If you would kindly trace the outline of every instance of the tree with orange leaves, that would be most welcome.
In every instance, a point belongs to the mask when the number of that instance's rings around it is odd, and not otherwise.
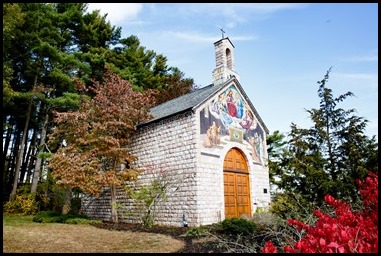
[[[154,103],[154,91],[149,90],[142,93],[133,90],[129,82],[108,70],[104,74],[101,82],[94,81],[94,85],[90,89],[94,95],[91,99],[85,97],[77,111],[61,113],[56,113],[54,121],[56,125],[50,138],[51,143],[61,142],[65,139],[67,146],[59,148],[49,161],[49,166],[52,170],[52,175],[57,179],[57,183],[67,188],[77,188],[87,194],[97,196],[106,187],[110,187],[112,212],[111,221],[118,222],[116,207],[116,188],[125,182],[136,179],[139,170],[133,169],[128,165],[136,159],[126,148],[131,136],[135,131],[137,124],[150,118],[149,109]],[[85,86],[81,82],[77,82],[78,89],[84,90]]]

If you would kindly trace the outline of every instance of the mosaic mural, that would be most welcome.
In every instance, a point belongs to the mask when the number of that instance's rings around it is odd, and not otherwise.
[[[202,152],[209,153],[217,153],[218,149],[221,149],[233,142],[237,142],[242,144],[250,150],[254,162],[264,165],[265,149],[264,133],[252,111],[234,85],[231,85],[206,107],[200,113],[200,124]]]

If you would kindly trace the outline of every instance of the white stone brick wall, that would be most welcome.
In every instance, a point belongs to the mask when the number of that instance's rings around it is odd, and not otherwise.
[[[138,158],[134,167],[146,170],[139,176],[137,184],[147,184],[150,177],[147,173],[151,172],[155,170],[160,172],[170,180],[173,180],[175,184],[170,187],[170,195],[167,201],[160,204],[157,211],[155,224],[178,226],[183,224],[182,220],[184,213],[190,226],[195,226],[198,222],[198,217],[196,213],[197,202],[196,193],[196,172],[195,117],[189,111],[188,113],[177,115],[160,121],[156,123],[152,123],[140,128],[138,132],[132,137],[131,144],[129,149],[132,154]],[[105,220],[110,220],[110,194],[106,192],[104,196],[98,199],[87,200],[83,203],[86,207],[84,213],[94,218]],[[121,206],[118,211],[119,220],[129,222],[139,222],[139,218],[131,215],[136,211],[133,201],[122,188],[119,188],[117,201]],[[176,186],[179,187],[177,191],[173,191]]]
[[[147,184],[152,175],[148,174],[153,169],[160,172],[170,180],[177,179],[171,191],[168,200],[159,204],[156,214],[155,223],[163,225],[179,226],[183,225],[182,219],[185,214],[189,226],[207,225],[218,222],[224,219],[224,202],[223,169],[224,157],[233,146],[239,148],[245,155],[247,159],[251,159],[249,149],[238,143],[222,149],[217,155],[206,155],[201,153],[199,141],[199,111],[195,113],[191,112],[183,113],[140,128],[138,132],[133,136],[129,151],[138,158],[134,167],[147,170],[139,176],[137,184]],[[253,214],[257,207],[267,207],[270,200],[270,193],[268,168],[248,161],[249,166],[251,201],[251,209]],[[111,215],[110,202],[110,195],[107,188],[101,198],[84,201],[84,213],[94,218],[105,220],[110,220]],[[138,216],[131,214],[137,212],[134,202],[123,189],[119,187],[117,201],[122,207],[118,210],[119,221],[140,223]],[[179,187],[177,191],[173,191],[177,185]],[[263,192],[267,188],[267,195]]]
[[[269,204],[271,200],[270,194],[269,175],[268,168],[264,166],[253,164],[254,165],[252,169],[250,171],[251,193],[251,197],[252,213],[255,213],[256,209],[259,208],[268,208]],[[264,192],[265,188],[267,191],[267,193]]]
[[[156,218],[156,223],[166,225],[181,226],[183,214],[186,216],[189,225],[196,225],[198,221],[195,213],[197,205],[196,190],[196,161],[195,154],[196,150],[195,139],[196,135],[195,122],[195,117],[192,112],[188,112],[165,119],[155,124],[150,124],[145,128],[144,126],[137,135],[133,139],[130,149],[132,154],[138,157],[137,168],[147,169],[153,166],[158,170],[163,169],[167,174],[169,179],[174,180],[174,185],[172,188],[178,187],[177,191],[170,194],[168,200],[159,205]],[[145,178],[143,173],[142,178]]]

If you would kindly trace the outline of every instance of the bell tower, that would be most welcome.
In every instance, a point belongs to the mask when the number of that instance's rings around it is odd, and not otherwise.
[[[224,38],[224,34],[225,30],[221,29],[222,33],[222,39],[214,43],[215,51],[216,67],[213,72],[213,84],[216,85],[224,82],[234,76],[239,80],[239,77],[235,70],[234,53],[234,46],[228,37]]]

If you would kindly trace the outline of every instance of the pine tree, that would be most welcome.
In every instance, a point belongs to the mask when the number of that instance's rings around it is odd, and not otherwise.
[[[331,90],[326,86],[329,79],[330,69],[319,83],[318,94],[320,101],[319,108],[314,108],[307,110],[314,125],[308,129],[300,128],[292,122],[286,148],[281,155],[277,155],[274,161],[270,159],[270,171],[277,178],[276,186],[282,190],[283,194],[278,194],[274,203],[278,211],[286,210],[287,206],[281,210],[280,204],[282,200],[284,205],[294,205],[295,209],[315,205],[322,203],[325,195],[329,194],[341,200],[346,200],[354,204],[360,201],[355,181],[357,179],[364,179],[370,171],[378,172],[378,164],[375,160],[378,155],[378,146],[374,136],[370,138],[365,135],[365,128],[368,121],[355,115],[355,109],[346,110],[339,108],[338,104],[354,94],[350,91],[335,98]]]

